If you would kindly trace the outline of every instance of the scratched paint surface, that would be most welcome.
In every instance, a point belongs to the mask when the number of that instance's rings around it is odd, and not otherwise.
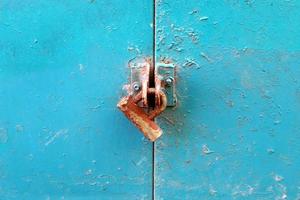
[[[127,61],[141,54],[152,55],[152,2],[147,0],[122,1],[78,0],[74,1],[60,0],[48,1],[26,0],[5,0],[0,3],[0,144],[0,199],[49,199],[151,199],[152,146],[116,108],[116,104],[120,98],[123,84],[127,82]]]
[[[300,122],[300,25],[300,2],[295,0],[262,1],[226,0],[215,1],[181,0],[158,0],[156,10],[156,50],[157,60],[165,56],[173,59],[179,66],[178,89],[179,106],[175,109],[167,111],[159,120],[165,132],[161,139],[157,141],[155,149],[155,199],[253,199],[300,199],[300,193]]]

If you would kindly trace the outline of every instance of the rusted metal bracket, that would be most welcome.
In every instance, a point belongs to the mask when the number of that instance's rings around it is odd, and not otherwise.
[[[151,59],[145,59],[141,62],[138,62],[130,65],[131,74],[130,77],[130,84],[128,88],[128,95],[122,98],[119,102],[117,106],[125,115],[149,140],[154,141],[161,136],[162,132],[161,128],[155,123],[154,118],[166,109],[167,106],[176,106],[175,83],[175,65],[168,63],[158,63],[154,70]]]
[[[159,79],[162,85],[161,87],[162,89],[165,93],[167,97],[167,106],[176,106],[177,100],[175,90],[175,80],[176,82],[175,75],[176,77],[175,65],[172,63],[157,63],[156,66],[155,71],[155,75],[156,79]]]
[[[155,77],[151,77],[155,79],[155,88],[157,88],[157,91],[162,90],[166,93],[167,99],[167,106],[176,106],[177,100],[175,90],[176,76],[175,65],[172,63],[157,63],[155,69]],[[146,91],[149,87],[150,78],[149,78],[152,65],[150,59],[147,59],[143,62],[134,63],[134,64],[130,66],[131,70],[130,85],[134,96],[142,89],[144,95],[143,100],[145,104],[144,106],[148,106],[147,98],[146,95]]]

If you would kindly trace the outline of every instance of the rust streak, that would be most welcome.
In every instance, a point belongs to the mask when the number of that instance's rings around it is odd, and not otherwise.
[[[125,115],[128,119],[134,123],[134,124],[144,135],[146,137],[151,141],[155,141],[157,139],[162,135],[162,131],[160,127],[152,120],[149,117],[144,111],[144,110],[136,105],[133,98],[130,96],[128,96],[121,99],[117,106]]]

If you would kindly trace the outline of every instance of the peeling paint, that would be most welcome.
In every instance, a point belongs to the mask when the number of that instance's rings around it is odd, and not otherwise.
[[[8,134],[7,129],[3,128],[0,128],[0,143],[6,143],[8,140]]]
[[[47,146],[52,143],[57,139],[62,136],[67,134],[69,130],[67,129],[60,129],[62,130],[58,130],[58,131],[53,133],[45,143],[44,145]]]

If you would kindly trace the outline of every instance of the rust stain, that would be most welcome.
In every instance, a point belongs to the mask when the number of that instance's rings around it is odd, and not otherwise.
[[[149,117],[142,108],[141,108],[135,104],[134,99],[132,96],[126,96],[121,99],[117,106],[125,115],[129,120],[133,122],[133,123],[149,140],[154,141],[159,138],[162,134],[162,131],[160,127],[152,120]]]
[[[159,102],[157,99],[156,104],[157,105],[159,105],[155,107],[155,109],[149,112],[149,118],[153,120],[153,119],[165,110],[167,106],[167,98],[165,94],[165,93],[160,90],[157,93],[157,89],[149,89],[149,92],[156,92],[154,93],[158,96]]]
[[[147,138],[151,141],[155,141],[157,139],[162,135],[162,131],[160,127],[155,123],[154,118],[160,114],[166,109],[168,101],[167,102],[167,97],[163,89],[165,84],[162,81],[160,76],[153,68],[152,60],[149,58],[138,64],[138,70],[135,68],[131,68],[136,70],[132,72],[134,79],[131,79],[131,85],[129,86],[128,95],[122,98],[117,105],[117,106],[124,114],[144,135]]]
[[[148,62],[146,62],[146,63],[142,69],[142,71],[140,73],[141,78],[142,82],[142,101],[144,106],[148,106],[148,98],[147,100],[148,94],[149,83],[150,71],[151,65],[148,60]]]

